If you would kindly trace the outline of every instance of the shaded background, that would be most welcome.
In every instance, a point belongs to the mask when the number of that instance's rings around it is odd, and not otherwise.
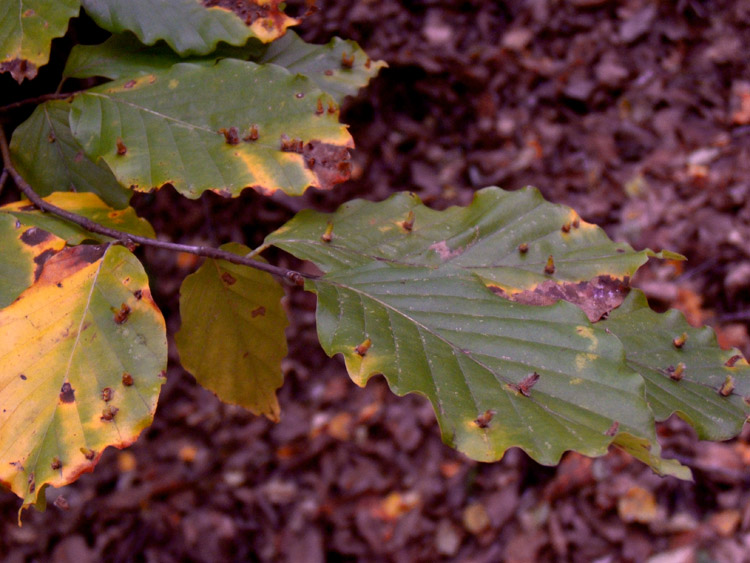
[[[512,189],[535,184],[548,199],[575,207],[584,219],[602,225],[612,237],[637,247],[666,248],[687,255],[689,262],[649,264],[636,279],[656,307],[679,306],[693,323],[715,323],[722,344],[748,350],[747,322],[750,318],[750,211],[745,205],[750,186],[750,4],[739,0],[582,0],[472,1],[321,0],[299,29],[305,39],[323,43],[334,35],[355,39],[375,59],[385,59],[390,65],[360,96],[347,102],[341,119],[350,125],[356,144],[353,180],[330,192],[311,192],[298,200],[278,194],[269,200],[249,191],[231,202],[210,194],[191,202],[168,190],[135,197],[136,208],[164,235],[179,242],[219,244],[231,240],[254,246],[302,207],[331,210],[352,197],[381,200],[397,190],[411,190],[436,208],[469,203],[475,190],[490,184]],[[441,444],[430,404],[417,397],[394,398],[378,377],[362,390],[351,384],[340,361],[323,356],[314,329],[314,296],[291,291],[290,355],[284,363],[286,382],[280,393],[283,421],[277,425],[220,402],[177,367],[171,367],[153,426],[128,451],[107,450],[95,472],[63,490],[50,489],[50,503],[62,493],[69,510],[28,511],[22,529],[14,521],[19,502],[9,492],[0,494],[0,555],[4,561],[358,561],[633,561],[661,554],[660,563],[750,560],[750,433],[724,444],[700,443],[680,420],[669,420],[659,431],[666,453],[693,467],[695,483],[660,478],[618,451],[596,461],[569,453],[558,468],[541,467],[514,449],[496,464],[473,463]],[[148,249],[142,254],[172,334],[179,326],[177,299],[179,284],[198,264],[194,258]],[[279,252],[268,257],[282,265],[297,263]],[[289,3],[292,12],[305,12],[302,0]],[[86,34],[91,27],[79,21],[72,32]],[[46,72],[53,83],[60,68],[53,64]],[[70,40],[54,43],[63,54]]]

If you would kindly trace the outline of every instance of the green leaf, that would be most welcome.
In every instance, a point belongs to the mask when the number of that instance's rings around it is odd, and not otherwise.
[[[267,47],[255,39],[249,40],[245,45],[238,47],[221,44],[210,54],[201,56],[180,57],[162,41],[152,46],[146,46],[130,33],[114,34],[101,44],[93,45],[75,45],[66,62],[63,76],[70,78],[87,78],[100,76],[111,79],[129,78],[164,71],[181,62],[201,63],[212,65],[218,60],[224,58],[232,58],[244,60],[254,60],[261,56]]]
[[[265,42],[271,41],[282,35],[289,26],[294,25],[297,21],[285,15],[279,8],[280,0],[246,0],[242,2],[224,2],[212,0],[82,0],[83,6],[89,16],[101,27],[114,33],[132,31],[144,44],[151,45],[162,39],[179,55],[206,54],[214,50],[220,41],[235,45],[244,45],[251,36]],[[223,8],[220,4],[228,4],[230,8]]]
[[[145,46],[130,34],[114,35],[100,45],[78,45],[74,47],[66,64],[64,75],[68,77],[83,78],[101,76],[113,79],[125,78],[163,71],[180,62],[214,64],[218,59],[231,58],[253,61],[260,64],[271,63],[311,78],[321,90],[330,94],[339,104],[345,96],[355,94],[387,64],[382,61],[371,61],[367,55],[354,41],[335,38],[325,45],[308,44],[292,31],[288,31],[284,36],[265,46],[252,38],[246,45],[239,47],[221,45],[210,54],[202,57],[181,58],[165,45],[159,44],[149,47]]]
[[[43,498],[45,485],[59,487],[74,481],[82,473],[91,471],[106,447],[113,446],[120,448],[130,445],[152,421],[167,359],[167,348],[164,319],[151,298],[146,274],[137,259],[123,247],[83,245],[64,249],[48,258],[36,282],[10,305],[0,311],[0,482],[24,499],[23,508]]]
[[[633,290],[620,307],[611,312],[609,318],[601,322],[600,326],[609,330],[621,340],[626,351],[628,364],[643,377],[646,383],[646,398],[657,420],[661,421],[676,413],[695,428],[699,438],[707,440],[725,440],[738,435],[750,413],[750,407],[743,397],[750,397],[750,367],[737,350],[725,351],[718,346],[713,330],[707,327],[693,328],[679,311],[673,309],[660,315],[649,308],[645,295],[640,290]],[[725,387],[726,397],[719,393],[725,385],[732,385],[732,389]]]
[[[0,308],[4,308],[11,303],[26,289],[31,286],[41,270],[41,265],[48,256],[57,252],[65,246],[65,241],[39,229],[25,227],[12,216],[8,214],[0,213],[0,239],[2,243],[2,252],[0,252]]]
[[[440,270],[375,262],[308,281],[308,288],[318,293],[318,336],[328,355],[343,354],[350,377],[361,386],[373,375],[383,373],[393,391],[400,395],[415,391],[429,398],[436,412],[444,440],[472,458],[483,461],[499,460],[507,449],[517,445],[542,464],[556,464],[567,449],[593,456],[605,454],[615,435],[626,434],[655,445],[653,418],[644,398],[642,379],[625,365],[623,348],[617,339],[589,322],[580,310],[564,301],[548,308],[523,305],[498,298],[474,276],[456,269]]]
[[[281,360],[288,354],[284,329],[289,323],[281,304],[284,290],[269,274],[246,266],[237,265],[221,260],[207,259],[199,269],[184,280],[181,290],[180,305],[182,327],[175,337],[183,367],[194,375],[199,383],[215,393],[222,401],[240,405],[257,414],[263,414],[273,420],[278,420],[280,411],[275,392],[283,383]],[[241,255],[247,254],[251,249],[232,242],[221,249]]]
[[[210,67],[186,63],[175,65],[168,71],[104,85],[77,95],[71,109],[71,130],[90,157],[104,159],[120,183],[137,190],[148,190],[170,184],[186,197],[197,198],[207,189],[226,195],[236,195],[248,186],[268,194],[280,189],[291,195],[300,195],[309,185],[325,188],[349,178],[348,150],[353,144],[346,128],[337,122],[337,111],[330,97],[318,90],[310,80],[273,65],[262,66],[227,58]]]
[[[372,61],[356,42],[335,37],[326,45],[316,45],[307,43],[290,30],[282,37],[270,44],[264,54],[257,59],[257,63],[271,63],[287,68],[290,72],[305,75],[312,79],[320,89],[330,94],[340,103],[345,96],[354,95],[372,79],[387,64],[383,61]]]
[[[133,208],[115,209],[104,203],[99,197],[92,193],[57,192],[43,198],[48,203],[90,219],[103,226],[136,235],[153,238],[156,236],[152,226],[144,219],[138,217]],[[13,216],[23,225],[35,226],[64,239],[69,245],[76,245],[88,240],[110,242],[111,238],[88,231],[55,215],[41,212],[27,201],[19,201],[0,207],[0,213],[6,213]]]
[[[10,72],[13,78],[20,83],[26,78],[33,79],[37,74],[39,67],[48,62],[51,42],[54,38],[64,35],[70,19],[78,15],[80,8],[80,0],[0,0],[0,58],[0,72]]]
[[[132,192],[121,186],[103,161],[94,162],[84,154],[83,150],[71,134],[69,123],[70,104],[65,101],[51,101],[38,106],[29,118],[14,131],[10,145],[12,160],[18,171],[34,188],[37,193],[42,196],[64,190],[95,193],[114,208],[123,208],[127,206]]]
[[[534,187],[512,192],[492,187],[477,192],[470,206],[437,211],[426,208],[414,194],[400,193],[379,204],[358,199],[344,204],[332,215],[304,209],[291,221],[267,237],[266,242],[288,251],[299,258],[311,260],[326,273],[379,261],[408,266],[425,266],[438,269],[459,268],[478,275],[500,295],[520,302],[543,305],[565,299],[580,305],[594,322],[624,298],[628,278],[651,256],[663,256],[649,250],[634,251],[627,243],[613,243],[601,228],[585,222],[569,207],[546,202]],[[554,272],[546,271],[550,255],[554,265]],[[330,227],[330,241],[324,236]]]

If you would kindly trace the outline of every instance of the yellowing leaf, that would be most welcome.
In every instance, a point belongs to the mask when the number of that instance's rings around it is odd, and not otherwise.
[[[82,473],[91,471],[107,446],[124,447],[132,443],[152,421],[166,363],[166,337],[163,317],[151,298],[146,275],[138,260],[123,247],[107,245],[83,245],[63,249],[47,260],[36,282],[9,306],[0,311],[0,482],[24,499],[23,507],[43,501],[45,485],[61,486],[72,482]]]
[[[52,39],[63,35],[67,28],[69,19],[76,16],[80,9],[80,0],[0,0],[0,72],[10,72],[13,78],[20,83],[26,78],[33,79],[37,74],[38,68],[48,62],[50,47]]]
[[[146,220],[138,217],[133,208],[115,209],[106,204],[96,195],[92,193],[57,192],[43,198],[48,203],[90,219],[103,226],[135,235],[155,238],[154,230]],[[75,245],[87,240],[95,240],[107,243],[111,238],[90,232],[53,214],[41,212],[27,201],[19,201],[0,207],[0,212],[5,212],[14,217],[22,224],[39,227],[66,240],[68,244]]]
[[[207,259],[198,271],[186,278],[181,288],[180,307],[182,326],[175,338],[183,367],[192,373],[200,384],[212,391],[223,401],[240,405],[257,414],[263,414],[274,421],[279,418],[279,408],[275,393],[282,383],[281,360],[286,356],[287,348],[284,330],[288,322],[280,301],[284,294],[283,288],[268,273],[220,260]],[[250,249],[238,244],[227,244],[221,248],[239,255],[248,253]]]
[[[26,289],[31,286],[36,276],[38,276],[45,260],[65,246],[65,241],[40,229],[25,227],[11,215],[0,213],[0,240],[2,240],[2,252],[0,252],[0,308],[7,306],[14,300]]]

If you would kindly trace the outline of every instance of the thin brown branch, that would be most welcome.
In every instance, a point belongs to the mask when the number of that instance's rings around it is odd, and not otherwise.
[[[303,285],[303,277],[314,277],[292,270],[286,269],[210,247],[196,246],[173,243],[136,235],[106,227],[87,218],[58,207],[43,200],[24,179],[12,164],[8,143],[4,132],[0,126],[0,149],[5,170],[10,176],[20,191],[38,208],[43,211],[48,212],[80,226],[88,231],[110,237],[129,248],[139,245],[161,248],[178,252],[183,252],[205,257],[225,260],[229,262],[254,268],[285,279],[299,286]]]
[[[58,92],[41,95],[37,97],[24,99],[4,106],[0,106],[0,113],[4,113],[11,110],[28,105],[42,103],[49,100],[66,99],[74,96],[76,92],[66,93],[56,93]]]
[[[0,175],[0,193],[2,193],[3,188],[6,181],[9,175],[7,169],[3,169],[2,173]]]

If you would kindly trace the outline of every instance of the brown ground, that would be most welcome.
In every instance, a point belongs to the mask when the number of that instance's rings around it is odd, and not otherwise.
[[[210,195],[197,202],[184,201],[168,191],[138,198],[138,209],[174,240],[219,243],[230,239],[254,245],[303,205],[329,210],[353,196],[381,200],[396,190],[412,190],[437,207],[468,202],[474,190],[493,183],[512,190],[533,183],[551,200],[567,204],[635,247],[667,248],[688,255],[688,265],[653,264],[638,279],[657,306],[679,306],[695,322],[716,322],[723,343],[750,350],[746,328],[750,315],[750,208],[745,206],[750,187],[750,4],[743,0],[575,0],[481,1],[318,0],[320,11],[301,26],[306,39],[322,42],[334,34],[358,40],[371,56],[391,64],[344,112],[358,146],[354,156],[356,179],[331,192],[269,201],[251,192],[230,203]],[[498,464],[476,464],[442,445],[430,406],[417,397],[395,398],[379,380],[360,390],[349,381],[341,362],[324,357],[315,340],[313,297],[295,292],[291,297],[290,357],[285,361],[286,382],[280,393],[283,421],[277,425],[222,404],[177,368],[171,368],[153,427],[129,451],[107,451],[95,472],[61,491],[50,490],[50,500],[62,493],[70,508],[28,513],[22,529],[14,524],[18,502],[11,494],[1,494],[0,555],[4,561],[319,561],[644,561],[655,555],[654,563],[750,561],[750,431],[725,444],[699,443],[685,425],[674,419],[659,429],[666,453],[694,467],[695,483],[660,478],[618,452],[596,460],[568,454],[558,468],[540,467],[514,449]],[[177,287],[195,264],[160,252],[146,252],[147,265],[158,283],[154,292],[175,331]]]

